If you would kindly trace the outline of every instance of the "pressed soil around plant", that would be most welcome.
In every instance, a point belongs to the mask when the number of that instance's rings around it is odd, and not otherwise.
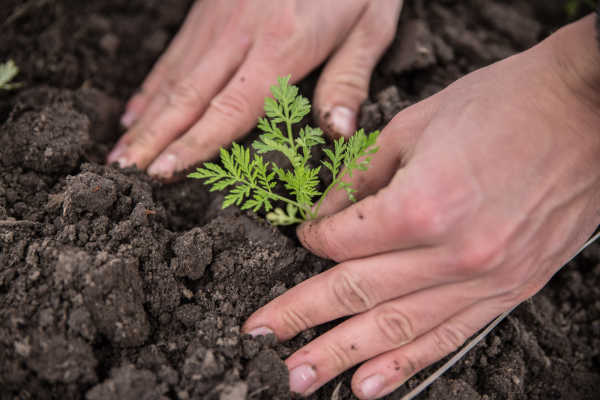
[[[291,231],[278,231],[253,215],[220,209],[221,197],[208,192],[197,180],[161,185],[135,169],[121,170],[102,162],[120,133],[118,122],[125,100],[134,92],[179,27],[191,1],[125,0],[3,0],[0,10],[0,62],[12,57],[22,70],[17,79],[25,85],[16,92],[0,93],[0,399],[145,399],[290,399],[285,358],[333,325],[308,330],[292,340],[278,344],[270,337],[254,339],[240,334],[240,326],[252,312],[286,290],[333,265],[302,249]],[[493,400],[498,399],[597,399],[600,392],[600,246],[592,246],[555,276],[546,288],[521,306],[472,351],[419,398],[423,399]],[[464,74],[534,45],[566,20],[559,2],[407,0],[397,39],[386,54],[373,77],[370,100],[363,106],[360,122],[367,129],[381,128],[401,109],[436,92]],[[351,399],[350,370],[309,398],[313,399]],[[397,399],[433,371],[429,368],[388,398]],[[310,96],[315,84],[315,73],[299,84],[304,94]]]

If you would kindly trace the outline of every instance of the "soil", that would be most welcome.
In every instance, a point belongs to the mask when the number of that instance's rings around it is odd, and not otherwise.
[[[240,334],[240,326],[252,312],[287,289],[333,265],[306,252],[289,232],[278,231],[251,214],[219,209],[220,199],[194,180],[167,185],[155,182],[139,171],[103,165],[102,160],[120,132],[117,123],[125,99],[134,92],[177,29],[190,5],[190,0],[95,0],[76,2],[68,0],[4,0],[0,12],[0,61],[12,57],[21,68],[22,90],[0,94],[0,400],[13,399],[289,399],[285,357],[329,327],[314,328],[281,345],[269,337],[254,339]],[[558,274],[537,296],[523,304],[482,343],[419,398],[423,399],[596,399],[600,390],[600,247],[594,245]],[[400,109],[432,94],[468,72],[533,45],[565,20],[558,2],[408,0],[397,39],[381,62],[373,79],[371,98],[363,107],[360,123],[368,129],[382,127]],[[349,371],[323,388],[311,399],[351,399]],[[425,377],[431,369],[416,376],[389,398],[395,400]],[[305,94],[313,92],[315,74],[300,84]]]

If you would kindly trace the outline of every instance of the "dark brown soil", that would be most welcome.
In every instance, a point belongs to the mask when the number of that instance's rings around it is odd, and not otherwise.
[[[253,311],[292,286],[332,265],[300,248],[295,240],[250,215],[219,210],[219,197],[208,193],[198,181],[162,185],[133,170],[120,170],[102,165],[102,160],[118,134],[117,122],[124,100],[135,90],[182,20],[191,1],[123,0],[3,0],[0,14],[0,61],[12,57],[21,68],[25,89],[0,96],[0,399],[217,399],[224,400],[289,398],[286,367],[281,360],[328,327],[311,330],[288,342],[278,345],[270,338],[253,339],[240,335],[240,326]],[[594,246],[559,273],[542,292],[521,306],[481,344],[420,397],[424,399],[597,399],[600,387],[600,247]],[[398,40],[387,53],[373,80],[371,101],[364,105],[361,121],[368,128],[380,127],[402,108],[437,91],[469,71],[531,46],[564,20],[559,2],[421,0],[408,3]],[[348,372],[310,398],[328,400],[339,383],[339,399],[351,399]],[[397,398],[425,376],[424,372],[388,398]],[[305,94],[313,91],[314,75],[301,84]]]

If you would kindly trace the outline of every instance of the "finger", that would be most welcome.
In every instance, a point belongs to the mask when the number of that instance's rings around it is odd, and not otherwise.
[[[124,114],[121,118],[121,124],[128,129],[141,117],[149,104],[163,84],[176,81],[191,71],[196,63],[204,54],[209,44],[213,42],[220,29],[220,24],[213,23],[221,17],[213,14],[219,11],[222,7],[212,7],[213,19],[205,20],[207,1],[197,1],[190,11],[183,25],[165,52],[155,64],[140,88],[127,103]]]
[[[174,172],[185,169],[201,161],[208,160],[216,155],[220,147],[224,147],[243,136],[255,126],[258,119],[263,113],[264,98],[269,95],[269,88],[278,77],[291,73],[293,81],[297,81],[307,74],[313,66],[308,62],[298,62],[294,56],[296,49],[285,41],[280,44],[266,39],[262,42],[260,37],[248,52],[248,56],[224,89],[213,98],[201,119],[179,139],[166,148],[148,169],[149,174],[165,179],[171,178]]]
[[[305,395],[312,393],[331,379],[360,362],[410,343],[432,329],[441,324],[450,316],[455,315],[478,301],[480,294],[466,289],[464,284],[446,285],[418,292],[380,305],[369,311],[349,319],[317,338],[290,356],[286,361],[290,374],[290,387],[291,391]]]
[[[243,37],[236,41],[228,39],[226,47],[223,39],[208,51],[205,56],[188,76],[182,79],[173,86],[164,86],[160,93],[156,95],[143,116],[120,140],[117,146],[108,158],[108,162],[120,161],[121,166],[135,164],[139,168],[143,169],[175,139],[198,119],[209,104],[211,98],[218,93],[242,62],[248,47],[248,40]]]
[[[412,159],[408,166],[397,171],[389,185],[372,195],[331,216],[306,222],[299,227],[297,233],[300,240],[305,247],[315,254],[338,261],[342,261],[391,251],[439,244],[471,214],[479,203],[473,199],[477,187],[466,171],[456,168],[448,168],[441,170],[435,167],[435,160]]]
[[[423,248],[402,252],[389,253],[358,260],[352,260],[336,266],[297,285],[252,314],[245,324],[243,330],[253,335],[268,331],[274,333],[279,340],[286,340],[309,328],[346,316],[362,313],[390,300],[439,285],[460,281],[464,279],[458,272],[457,259],[448,251],[442,248]]]
[[[223,90],[211,100],[209,106],[200,120],[180,138],[167,147],[149,167],[148,174],[165,179],[171,178],[174,172],[185,169],[199,162],[213,158],[221,147],[229,146],[231,142],[241,137],[253,127],[261,114],[264,97],[268,95],[268,81],[272,82],[276,79],[276,75],[268,72],[249,71],[247,67],[237,73]]]
[[[394,38],[398,19],[402,5],[402,1],[394,0],[385,0],[381,1],[368,2],[365,10],[354,28],[343,44],[327,63],[320,77],[315,94],[315,109],[320,125],[329,136],[336,138],[341,136],[349,137],[356,131],[356,121],[358,110],[362,102],[367,98],[370,78],[375,65]]]
[[[379,150],[372,158],[367,171],[359,171],[350,177],[346,176],[343,181],[350,183],[357,192],[355,197],[360,200],[389,184],[392,177],[398,169],[404,167],[410,160],[414,146],[418,138],[428,125],[437,109],[439,98],[434,96],[404,110],[397,115],[380,134],[377,143]],[[325,216],[330,215],[352,204],[344,190],[332,190],[324,200],[319,210],[319,216]]]
[[[394,391],[416,373],[458,349],[465,341],[501,313],[509,309],[512,305],[493,298],[473,305],[439,325],[414,341],[389,352],[380,355],[363,364],[355,373],[352,380],[352,386],[354,394],[361,399],[374,399],[379,398]]]

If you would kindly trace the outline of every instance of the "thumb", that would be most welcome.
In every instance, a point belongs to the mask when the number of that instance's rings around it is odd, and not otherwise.
[[[381,56],[394,39],[398,19],[402,5],[402,1],[396,0],[380,0],[370,2],[347,39],[333,55],[326,65],[319,79],[315,94],[315,103],[316,117],[323,130],[332,138],[349,137],[356,131],[358,110],[361,104],[368,96],[369,84],[372,72]]]

